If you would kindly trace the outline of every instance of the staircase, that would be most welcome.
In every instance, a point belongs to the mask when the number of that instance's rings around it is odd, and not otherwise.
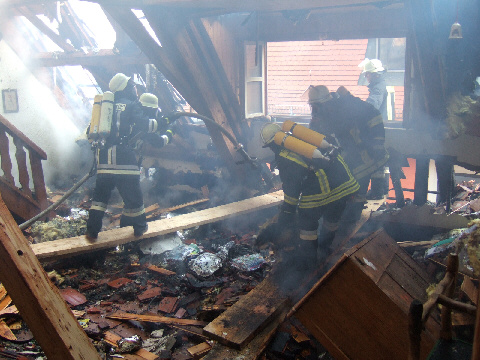
[[[41,161],[47,159],[46,153],[14,126],[4,117],[0,114],[0,157],[1,163],[0,190],[1,195],[8,208],[14,217],[18,220],[27,220],[33,217],[48,206],[47,201],[47,197],[42,165]],[[10,154],[15,154],[16,166],[18,170],[18,181],[12,174],[12,162]],[[29,168],[27,165],[27,158],[29,161]]]

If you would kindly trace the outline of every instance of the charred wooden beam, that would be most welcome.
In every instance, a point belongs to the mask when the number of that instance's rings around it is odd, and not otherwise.
[[[146,17],[161,42],[161,46],[153,39],[133,13],[128,9],[123,9],[116,6],[105,6],[104,8],[115,21],[122,26],[124,30],[189,103],[197,112],[212,119],[220,125],[227,131],[233,133],[228,125],[227,116],[218,99],[218,95],[213,92],[212,83],[208,76],[212,71],[202,66],[199,60],[206,54],[196,52],[194,41],[183,27],[185,25],[177,23],[179,18],[165,12],[153,13],[149,16],[149,11],[146,11]],[[245,175],[244,168],[239,168],[235,163],[236,149],[216,127],[206,124],[215,145],[230,171],[241,180]]]
[[[414,51],[417,61],[418,71],[422,86],[425,109],[428,116],[421,114],[416,114],[416,117],[424,122],[432,121],[438,123],[444,121],[446,117],[446,103],[444,71],[444,67],[441,59],[442,55],[439,51],[441,42],[438,38],[437,23],[430,1],[426,0],[411,0],[406,2],[413,30]]]
[[[34,26],[42,32],[48,37],[56,44],[65,51],[74,51],[75,48],[59,35],[52,30],[42,21],[33,13],[26,7],[21,7],[17,9],[19,13],[26,17]]]
[[[118,67],[133,65],[142,65],[149,64],[150,61],[143,53],[131,55],[126,55],[120,54],[111,49],[101,49],[101,50],[89,52],[78,51],[74,52],[59,52],[39,53],[33,62],[37,66],[44,67],[67,66],[78,65],[86,67],[93,66],[99,66],[107,68],[113,63]]]
[[[330,9],[321,9],[311,12],[306,19],[295,22],[281,13],[268,12],[258,13],[259,19],[258,31],[246,31],[248,25],[240,24],[237,29],[238,36],[247,40],[253,41],[257,38],[262,41],[285,41],[312,40],[367,39],[365,38],[405,37],[408,30],[407,16],[403,4],[396,4],[385,8],[372,6],[365,7],[355,2],[351,7],[345,7],[335,6]],[[373,18],[377,20],[373,22],[368,20]]]
[[[196,0],[97,0],[97,2],[103,5],[112,5],[123,6],[133,8],[142,8],[146,6],[158,6],[166,8],[195,9],[214,9],[221,10],[225,13],[252,11],[279,11],[319,9],[332,6],[347,6],[353,3],[351,0],[330,0],[320,2],[316,0],[310,0],[295,2],[288,0],[278,0],[273,3],[268,0],[250,0],[246,1],[226,0],[204,0],[200,1]],[[354,3],[366,5],[384,6],[388,4],[401,2],[399,1],[358,0]]]

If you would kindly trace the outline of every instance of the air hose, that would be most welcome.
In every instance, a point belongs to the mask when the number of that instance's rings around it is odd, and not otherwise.
[[[180,117],[190,117],[197,118],[206,122],[212,125],[219,130],[229,139],[236,149],[240,154],[252,167],[257,168],[258,164],[255,158],[250,157],[248,153],[245,150],[242,144],[237,142],[235,138],[226,130],[212,119],[202,115],[196,113],[188,112],[175,112],[167,115],[166,117],[170,120],[174,119],[175,120]]]

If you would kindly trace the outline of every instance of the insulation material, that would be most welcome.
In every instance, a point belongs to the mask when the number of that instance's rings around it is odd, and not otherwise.
[[[455,138],[461,135],[466,134],[480,136],[480,101],[473,99],[469,96],[463,96],[456,92],[449,100],[447,106],[447,138]]]

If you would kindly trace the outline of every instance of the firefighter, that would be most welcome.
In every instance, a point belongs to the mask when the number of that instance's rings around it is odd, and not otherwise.
[[[154,126],[143,112],[141,104],[138,100],[136,85],[131,78],[122,73],[118,73],[109,81],[109,88],[114,95],[110,131],[105,137],[104,146],[97,148],[97,172],[95,189],[87,223],[87,238],[96,239],[102,227],[102,220],[110,198],[112,190],[116,187],[124,202],[124,206],[120,222],[120,227],[133,226],[135,236],[141,236],[148,228],[146,220],[143,197],[140,185],[140,170],[131,140],[135,137],[136,133],[143,131],[147,132],[150,127]]]
[[[350,169],[360,185],[360,189],[348,209],[348,220],[355,221],[360,218],[366,200],[366,196],[371,176],[385,165],[388,160],[388,154],[385,148],[385,131],[382,117],[379,111],[370,104],[352,95],[345,87],[341,87],[332,94],[326,86],[320,85],[311,87],[309,91],[309,101],[312,111],[312,119],[309,127],[314,131],[330,134],[334,134],[342,149],[342,154]]]
[[[376,109],[380,111],[384,121],[388,120],[387,109],[388,92],[386,86],[385,75],[385,70],[382,63],[379,59],[370,59],[366,58],[357,66],[361,68],[363,73],[368,83],[368,87],[369,95],[365,101],[373,105]],[[370,189],[366,194],[367,199],[382,199],[387,192],[385,181],[385,169],[383,167],[372,174]]]
[[[362,68],[362,73],[367,81],[368,85],[369,96],[365,101],[373,105],[378,110],[379,110],[384,120],[388,120],[387,113],[387,103],[388,93],[384,76],[385,70],[380,60],[376,59],[370,59],[366,58],[357,66]]]
[[[275,165],[278,169],[284,194],[284,200],[281,206],[277,224],[284,229],[295,226],[296,214],[298,210],[298,222],[299,234],[290,245],[294,247],[294,252],[283,252],[286,257],[283,268],[289,272],[296,272],[300,274],[313,270],[318,260],[326,258],[330,253],[330,246],[334,238],[340,219],[348,198],[352,196],[359,188],[359,186],[342,157],[328,142],[322,141],[322,149],[314,149],[319,156],[312,155],[311,159],[299,153],[306,153],[296,149],[284,147],[288,142],[280,139],[285,134],[277,123],[266,123],[261,131],[261,137],[265,147],[269,147],[275,154]],[[323,218],[322,227],[320,231],[320,239],[318,239],[318,227],[320,218]],[[317,260],[317,250],[320,244],[320,249]]]
[[[156,95],[149,93],[144,93],[138,98],[142,106],[144,114],[149,118],[149,128],[147,133],[143,136],[142,140],[146,140],[153,146],[157,148],[163,147],[171,142],[173,138],[174,132],[172,125],[167,117],[164,117],[161,110],[158,105],[158,98]]]

